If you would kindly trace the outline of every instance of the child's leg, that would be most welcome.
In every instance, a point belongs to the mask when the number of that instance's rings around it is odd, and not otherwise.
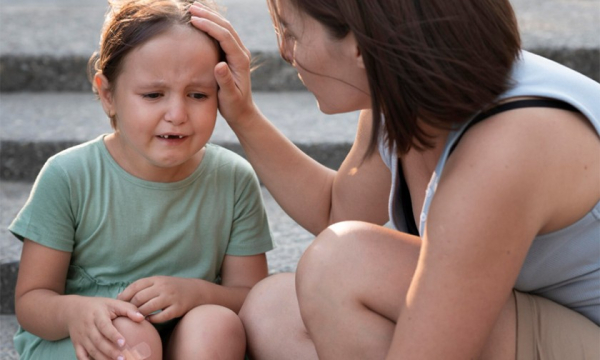
[[[244,359],[246,344],[245,332],[241,321],[236,313],[224,307],[215,305],[204,305],[195,308],[188,312],[179,322],[172,333],[167,347],[166,358],[170,360],[189,359],[231,359],[240,360]]]
[[[124,360],[162,360],[162,346],[161,339],[158,332],[150,322],[144,320],[139,324],[125,317],[119,317],[113,320],[113,324],[124,337],[126,342],[124,349]]]

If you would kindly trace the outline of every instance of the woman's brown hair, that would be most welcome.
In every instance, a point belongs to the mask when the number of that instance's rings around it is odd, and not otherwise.
[[[373,113],[373,132],[367,155],[372,154],[376,149],[383,115],[387,145],[390,150],[395,146],[399,157],[414,147],[421,150],[432,146],[431,138],[419,125],[418,120],[435,127],[447,129],[470,118],[474,114],[492,103],[495,98],[510,87],[509,72],[520,51],[520,39],[514,12],[508,0],[286,0],[300,12],[320,21],[334,38],[341,39],[352,32],[361,51],[369,82]],[[275,0],[268,0],[272,17],[282,45],[282,29]]]
[[[110,84],[114,84],[122,68],[123,62],[127,54],[147,41],[160,34],[174,25],[187,25],[191,26],[189,8],[195,0],[109,0],[109,7],[101,34],[99,50],[92,55],[88,63],[88,75],[93,87],[93,91],[97,93],[96,86],[93,81],[94,75],[100,71],[107,79]],[[217,10],[216,5],[210,0],[202,0],[203,4]],[[111,117],[111,125],[114,129],[117,121]],[[220,49],[216,40],[215,45]]]

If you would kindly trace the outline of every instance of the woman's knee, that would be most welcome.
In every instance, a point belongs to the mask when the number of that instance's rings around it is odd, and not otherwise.
[[[298,296],[302,296],[305,292],[312,293],[316,290],[314,286],[322,286],[330,281],[339,282],[339,275],[346,273],[347,268],[356,264],[352,260],[361,254],[364,249],[363,243],[368,239],[369,233],[374,231],[375,225],[365,223],[356,221],[345,221],[330,226],[318,235],[310,246],[305,251],[298,264],[296,275],[296,289],[298,292]]]
[[[270,276],[255,285],[247,296],[239,315],[246,329],[262,328],[261,324],[266,324],[267,330],[270,326],[269,324],[271,319],[280,317],[281,310],[287,303],[289,298],[295,298],[294,279],[294,274],[290,273],[283,273]]]
[[[154,326],[149,322],[145,320],[139,323],[131,320],[125,317],[119,317],[113,320],[113,324],[125,339],[125,349],[131,351],[136,351],[145,358],[149,359],[162,359],[162,345],[160,336]]]

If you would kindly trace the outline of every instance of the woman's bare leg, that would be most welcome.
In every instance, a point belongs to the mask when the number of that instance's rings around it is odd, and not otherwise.
[[[294,274],[288,273],[270,276],[256,285],[248,295],[240,313],[247,335],[249,353],[252,358],[258,360],[300,359],[304,360],[317,359],[315,348],[306,331],[301,319],[296,296]]]
[[[303,321],[316,347],[320,359],[384,359],[391,342],[400,307],[403,303],[417,263],[421,242],[419,238],[370,224],[355,222],[344,222],[332,226],[318,236],[314,243],[307,249],[298,266],[296,289]],[[483,354],[485,359],[515,359],[516,322],[513,297],[511,297],[492,332]]]

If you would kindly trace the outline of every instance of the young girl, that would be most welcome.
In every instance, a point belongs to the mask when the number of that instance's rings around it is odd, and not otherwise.
[[[267,0],[281,41],[282,56],[291,62],[325,114],[361,110],[355,143],[337,173],[318,164],[287,141],[253,104],[250,90],[248,53],[231,26],[217,14],[200,6],[192,8],[194,25],[219,40],[228,60],[216,66],[221,112],[241,141],[249,160],[272,195],[295,220],[318,236],[300,260],[297,273],[271,276],[252,289],[240,314],[247,331],[250,353],[257,359],[523,359],[600,359],[600,84],[549,60],[521,50],[516,21],[509,0]],[[389,219],[394,228],[381,227]]]
[[[38,176],[28,201],[9,228],[24,243],[16,291],[16,314],[21,327],[15,337],[15,346],[22,359],[116,359],[137,358],[168,359],[242,359],[245,351],[245,333],[237,314],[250,288],[268,274],[265,252],[273,247],[256,176],[247,162],[231,152],[207,143],[214,129],[217,113],[217,83],[212,71],[222,55],[215,40],[190,25],[189,2],[181,0],[131,0],[112,3],[102,33],[99,55],[90,60],[94,66],[93,85],[115,131],[62,152],[49,159]]]

